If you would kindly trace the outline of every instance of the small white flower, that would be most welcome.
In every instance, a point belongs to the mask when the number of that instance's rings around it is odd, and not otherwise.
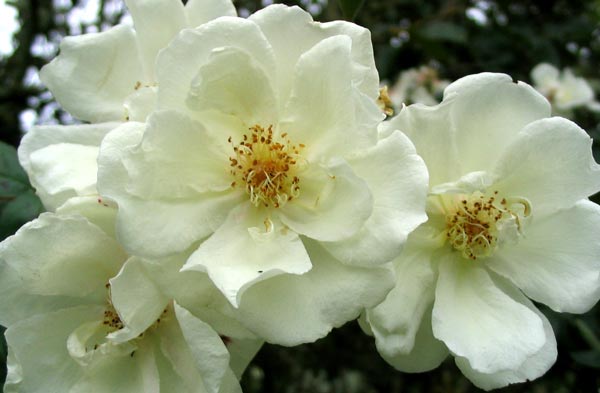
[[[178,302],[173,301],[172,296],[179,288],[163,289],[164,278],[155,281],[152,263],[136,257],[128,257],[113,236],[115,210],[93,200],[73,198],[56,213],[46,213],[21,228],[17,233],[0,244],[1,270],[0,291],[2,298],[0,305],[1,324],[8,326],[6,334],[9,351],[6,391],[33,392],[198,392],[241,392],[237,379],[260,345],[247,331],[239,338],[223,340],[213,328],[192,314]],[[202,299],[195,299],[195,309],[221,324],[229,318],[202,310],[201,303],[208,306],[219,294],[207,278],[178,278],[178,284]],[[182,258],[173,257],[160,263],[162,272],[173,278],[183,262]]]
[[[93,124],[66,126],[59,125],[35,127],[25,135],[19,148],[19,159],[47,210],[54,210],[69,198],[75,196],[95,195],[98,148],[103,137],[122,122],[128,120],[143,121],[156,104],[156,88],[155,63],[157,54],[183,28],[196,26],[221,16],[235,15],[235,10],[230,0],[191,0],[184,6],[181,0],[130,0],[126,2],[134,22],[135,29],[127,25],[118,25],[107,31],[64,38],[60,48],[60,54],[40,71],[40,78],[64,109],[76,118]]]
[[[587,81],[581,77],[576,77],[570,69],[566,68],[562,72],[552,65],[547,63],[540,63],[530,72],[534,87],[546,97],[552,105],[555,112],[559,114],[568,115],[572,109],[579,107],[586,107],[591,110],[600,111],[600,104],[594,99],[594,91]]]
[[[408,105],[415,103],[419,103],[427,105],[434,105],[438,104],[445,88],[451,83],[447,80],[439,79],[437,70],[429,66],[424,65],[417,68],[413,68],[402,72],[390,90],[390,97],[393,103],[396,108],[401,108],[403,104]]]
[[[443,102],[435,107],[416,105],[407,107],[387,125],[387,129],[400,129],[410,137],[429,168],[430,186],[427,210],[429,220],[410,235],[405,252],[394,261],[398,282],[384,302],[366,313],[366,318],[380,354],[397,369],[412,372],[420,372],[436,368],[450,352],[462,372],[480,388],[490,389],[539,377],[555,362],[556,344],[550,324],[527,297],[559,311],[580,313],[590,309],[600,298],[600,243],[596,237],[600,227],[600,208],[586,198],[600,189],[600,167],[592,159],[590,137],[575,124],[563,118],[550,118],[550,104],[525,83],[513,83],[506,74],[481,74],[465,77],[446,88]]]
[[[195,248],[184,269],[206,271],[231,304],[239,308],[240,320],[261,336],[288,345],[314,340],[357,315],[361,307],[382,301],[393,279],[387,267],[379,267],[399,254],[407,234],[425,219],[426,169],[407,138],[398,132],[378,142],[376,127],[383,117],[375,102],[379,91],[369,31],[348,22],[316,23],[301,8],[276,5],[265,8],[246,19],[225,17],[183,32],[158,56],[158,110],[149,117],[147,123],[127,123],[104,139],[99,159],[98,185],[101,194],[118,202],[118,233],[126,247],[135,254],[160,256]]]

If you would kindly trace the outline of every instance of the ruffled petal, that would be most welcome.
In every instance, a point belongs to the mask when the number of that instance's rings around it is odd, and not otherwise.
[[[200,194],[209,191],[223,191],[230,190],[233,177],[228,175],[229,163],[227,152],[223,150],[227,140],[224,138],[223,143],[213,142],[210,134],[203,125],[178,112],[172,111],[160,111],[152,114],[149,118],[141,142],[133,148],[122,151],[121,159],[127,173],[127,181],[120,186],[130,195],[149,200],[154,199],[169,200],[201,198]],[[113,139],[105,141],[103,149],[107,148]]]
[[[170,300],[147,274],[140,259],[132,256],[125,264],[117,276],[110,279],[110,293],[111,301],[125,327],[109,335],[110,339],[116,342],[124,342],[136,338],[150,326],[156,322],[166,308]]]
[[[163,109],[176,109],[181,110],[186,107],[186,103],[192,82],[197,75],[200,66],[206,63],[211,53],[219,48],[233,47],[249,54],[260,66],[266,74],[273,78],[277,71],[273,52],[269,44],[256,24],[250,21],[240,18],[223,17],[207,23],[195,29],[184,29],[159,55],[157,61],[157,78],[160,86],[158,101],[158,108]]]
[[[488,374],[477,371],[470,366],[468,361],[464,358],[456,357],[456,364],[466,377],[477,386],[483,389],[488,390],[499,388],[514,383],[524,382],[528,380],[533,380],[543,375],[553,365],[556,360],[557,354],[556,342],[552,328],[546,317],[536,309],[534,305],[513,286],[502,282],[502,280],[496,280],[496,283],[515,300],[536,313],[543,323],[546,341],[540,350],[528,358],[517,368],[499,371],[494,373]]]
[[[97,159],[100,143],[107,133],[117,127],[118,123],[104,123],[100,124],[64,126],[47,126],[35,127],[24,136],[18,151],[20,163],[27,172],[30,180],[48,210],[54,210],[71,197],[96,194]]]
[[[126,97],[133,92],[136,85],[143,76],[142,65],[138,52],[135,34],[129,26],[121,25],[104,32],[64,38],[60,46],[60,54],[40,71],[40,79],[48,87],[62,107],[77,118],[94,123],[106,121],[121,121],[126,117],[123,103]]]
[[[118,243],[84,218],[75,216],[59,216],[48,213],[44,213],[37,219],[25,225],[13,236],[1,243],[0,252],[6,264],[17,271],[29,293],[37,295],[87,297],[102,300],[105,296],[104,286],[119,270],[127,257]]]
[[[434,107],[417,104],[402,108],[399,114],[390,120],[380,124],[379,129],[381,137],[387,137],[397,130],[401,131],[406,134],[414,145],[418,155],[422,157],[427,167],[431,186],[455,180],[461,175],[460,162],[453,129],[448,127],[450,123],[450,112],[454,100],[448,97],[444,102]]]
[[[432,321],[433,331],[436,338],[443,341],[454,355],[466,358],[472,368],[484,373],[494,373],[502,370],[518,368],[526,359],[540,350],[544,344],[546,339],[542,321],[537,314],[524,306],[497,287],[483,267],[474,262],[452,254],[447,254],[440,260],[438,281],[435,298]]]
[[[350,163],[356,174],[366,180],[374,198],[373,211],[359,232],[348,239],[332,243],[326,242],[322,243],[325,248],[342,262],[361,265],[375,265],[388,262],[399,255],[409,233],[426,220],[425,203],[428,187],[428,176],[426,167],[421,158],[416,154],[414,147],[407,137],[398,131],[390,136],[379,141],[378,145],[358,157],[352,159]]]
[[[206,271],[211,279],[232,304],[237,307],[244,292],[250,287],[260,281],[285,273],[302,275],[311,269],[311,261],[298,235],[282,226],[278,221],[273,222],[262,212],[255,209],[249,204],[242,204],[232,211],[225,222],[212,236],[202,243],[198,249],[189,259],[183,270],[193,270]]]
[[[201,376],[208,393],[219,393],[221,383],[229,367],[229,361],[230,357],[226,347],[219,335],[208,325],[195,317],[187,310],[176,304],[174,305],[176,317],[181,329],[184,338],[191,352],[193,363]]]
[[[379,352],[384,360],[397,369],[404,372],[417,373],[429,371],[435,369],[445,360],[449,353],[447,348],[444,343],[436,339],[433,334],[431,320],[432,316],[431,312],[433,308],[429,307],[425,312],[422,319],[418,321],[420,323],[414,337],[414,345],[410,351],[406,353],[397,352],[393,353],[386,352],[378,343],[377,347]]]
[[[375,67],[370,32],[366,29],[355,24],[342,21],[323,23],[314,22],[310,14],[298,7],[288,7],[281,4],[276,4],[264,8],[251,15],[249,19],[259,25],[274,51],[281,77],[278,81],[280,96],[286,100],[292,88],[288,75],[292,73],[301,55],[306,52],[322,40],[337,35],[346,35],[352,39],[351,58],[351,67],[350,71],[353,84],[359,88],[361,92],[373,100],[377,98],[379,89],[379,80],[378,73]],[[295,45],[289,45],[292,41]]]
[[[119,205],[119,210],[117,218],[117,237],[129,253],[150,258],[162,257],[185,251],[194,243],[207,237],[219,228],[225,220],[229,212],[240,203],[240,195],[232,193],[207,193],[199,200],[177,202],[144,200],[136,198],[120,197],[117,201]]]
[[[13,247],[18,249],[14,252],[10,252],[0,260],[0,295],[3,300],[0,304],[0,325],[8,326],[20,320],[37,314],[49,312],[86,303],[89,299],[76,296],[70,296],[37,294],[35,289],[32,293],[31,287],[36,285],[31,282],[32,275],[20,273],[20,266],[23,262],[19,259],[7,262],[20,248],[33,246],[28,239],[27,231],[19,234],[21,240],[7,240],[0,246],[0,250]],[[77,216],[79,221],[83,215],[90,223],[96,226],[110,237],[114,239],[114,221],[116,210],[97,203],[96,198],[73,198],[58,209],[57,214],[61,216]],[[51,220],[43,224],[37,223],[45,227],[44,231],[52,231],[53,221]],[[105,293],[96,293],[98,299],[102,299]],[[67,223],[57,226],[66,228],[72,224]],[[86,236],[98,232],[94,231],[86,232]],[[8,262],[18,264],[13,269]],[[37,262],[44,263],[47,257]],[[65,247],[71,247],[71,244],[63,245]],[[33,274],[34,280],[38,280]],[[14,245],[16,241],[19,245]]]
[[[281,126],[296,142],[306,144],[305,155],[309,161],[325,163],[330,158],[340,156],[375,145],[377,138],[376,126],[385,117],[373,99],[363,94],[353,84],[351,51],[352,41],[348,36],[339,35],[322,40],[300,57],[295,67],[291,95],[284,112]]]
[[[159,375],[154,354],[151,346],[146,343],[139,346],[132,355],[127,354],[120,356],[106,356],[93,366],[93,370],[85,370],[89,372],[82,373],[82,378],[67,392],[72,393],[112,393],[116,392],[139,393],[160,393],[160,382]]]
[[[381,302],[394,284],[394,275],[392,270],[387,267],[362,268],[344,265],[335,259],[316,243],[306,240],[306,244],[314,267],[304,275],[281,275],[258,283],[249,288],[242,298],[238,313],[239,320],[260,337],[264,338],[267,342],[290,346],[314,341],[327,335],[331,330],[357,317],[364,308],[370,308]]]
[[[499,160],[495,172],[498,180],[495,186],[507,195],[525,197],[531,202],[533,215],[539,216],[566,207],[570,207],[576,202],[591,195],[600,190],[600,166],[594,160],[591,149],[592,140],[585,131],[569,120],[556,117],[534,122],[526,127],[511,143]]]
[[[119,206],[117,221],[117,234],[122,243],[131,254],[152,257],[158,257],[183,251],[193,243],[209,235],[220,226],[231,209],[240,202],[241,194],[229,192],[219,193],[204,193],[194,199],[170,201],[166,200],[146,200],[128,194],[126,188],[130,181],[127,169],[124,165],[125,159],[140,142],[144,133],[144,123],[126,123],[107,135],[102,144],[98,161],[99,168],[98,181],[98,189],[101,195],[117,202]],[[193,132],[192,126],[185,122],[181,132],[189,131]],[[174,138],[167,138],[168,144],[164,147],[174,149]],[[138,173],[142,181],[148,178],[147,173]],[[156,137],[160,140],[164,139],[157,130]],[[149,185],[156,184],[156,192],[160,192],[157,182]],[[168,178],[173,174],[164,174]],[[159,145],[154,149],[160,149]]]
[[[235,339],[227,338],[230,340],[226,342],[227,349],[230,354],[230,367],[238,380],[241,379],[243,373],[251,361],[263,345],[264,341],[260,339]]]
[[[155,82],[154,68],[157,55],[160,50],[168,45],[172,38],[176,36],[179,31],[187,25],[183,2],[175,0],[124,0],[131,14],[134,24],[144,70],[144,81],[150,83]]]
[[[256,337],[231,316],[236,311],[223,295],[214,285],[206,273],[193,271],[179,272],[189,255],[187,252],[156,260],[140,260],[145,275],[157,285],[167,298],[172,299],[191,312],[198,318],[207,323],[219,333],[232,339],[255,339]]]
[[[339,160],[326,167],[321,168],[314,166],[302,174],[300,186],[300,196],[287,203],[278,212],[282,222],[297,233],[321,241],[336,241],[350,237],[359,231],[373,211],[373,199],[366,181],[355,174],[346,162]]]
[[[115,231],[115,226],[117,210],[113,204],[96,196],[90,197],[77,197],[71,198],[57,209],[56,213],[61,216],[83,216],[91,223],[99,228],[111,238],[116,238]]]
[[[125,119],[128,121],[144,122],[146,119],[156,107],[157,99],[157,87],[153,86],[138,86],[136,90],[127,97],[124,102],[125,114]]]
[[[87,305],[34,316],[10,326],[5,333],[9,350],[7,383],[6,391],[33,392],[70,392],[70,389],[82,375],[79,365],[70,357],[66,344],[68,336],[79,326],[85,323],[102,317],[103,308]]]
[[[87,303],[87,299],[83,299],[76,297],[39,295],[30,293],[28,286],[28,282],[21,276],[17,270],[9,266],[2,260],[0,260],[0,295],[2,299],[0,303],[0,325],[5,326],[9,326],[19,321],[35,315],[54,311]]]
[[[394,261],[394,267],[396,274],[396,285],[389,293],[384,301],[366,312],[366,317],[376,342],[379,353],[387,359],[393,359],[398,355],[408,355],[415,347],[415,338],[420,327],[428,317],[424,317],[425,312],[430,309],[434,299],[436,275],[431,265],[432,254],[430,250],[424,249],[414,245],[409,246],[402,255]]]
[[[449,127],[455,130],[456,145],[463,174],[470,172],[490,169],[518,133],[528,124],[536,120],[545,118],[550,116],[551,108],[547,100],[532,87],[522,82],[514,83],[510,77],[504,74],[483,73],[465,77],[449,85],[444,92],[444,99],[456,94],[450,113],[450,124],[438,131],[443,133]],[[443,144],[438,144],[440,150],[445,148]]]
[[[590,309],[600,298],[600,244],[597,235],[600,230],[600,207],[594,203],[585,200],[579,202],[573,207],[534,221],[526,229],[526,234],[519,242],[500,249],[495,257],[489,261],[489,267],[510,280],[528,296],[534,300],[543,303],[560,312],[583,313]]]
[[[97,188],[100,195],[115,199],[116,196],[124,193],[125,189],[124,185],[128,182],[127,171],[123,164],[123,157],[131,151],[142,139],[146,125],[138,122],[127,122],[119,126],[106,135],[101,144],[97,162],[98,162]]]
[[[232,115],[243,121],[247,128],[257,124],[265,126],[276,124],[278,118],[277,113],[277,101],[270,83],[269,78],[259,63],[244,51],[234,47],[227,47],[213,50],[204,64],[200,68],[192,83],[187,102],[188,108],[200,112],[212,109],[228,115]]]
[[[222,16],[235,16],[237,15],[235,7],[231,1],[232,0],[190,0],[185,5],[184,10],[187,18],[188,26],[195,27]]]

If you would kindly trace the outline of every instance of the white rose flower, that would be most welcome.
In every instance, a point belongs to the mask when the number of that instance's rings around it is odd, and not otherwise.
[[[184,269],[205,271],[232,304],[239,309],[240,320],[269,341],[290,345],[322,338],[330,329],[358,316],[360,308],[381,301],[389,289],[393,278],[385,264],[398,254],[409,232],[425,220],[426,169],[408,139],[398,132],[378,142],[376,128],[383,116],[375,102],[378,95],[378,82],[368,30],[347,22],[316,23],[301,8],[276,5],[265,8],[246,19],[225,17],[182,32],[159,56],[157,64],[158,110],[148,118],[147,124],[129,122],[103,140],[99,161],[98,186],[101,194],[119,203],[117,231],[126,248],[135,254],[158,257],[196,247]]]
[[[155,65],[157,53],[183,28],[196,26],[221,16],[237,14],[230,0],[191,0],[184,6],[181,0],[127,0],[126,3],[134,21],[135,29],[127,25],[118,25],[107,31],[64,38],[60,48],[60,54],[40,71],[40,78],[64,109],[79,119],[93,124],[66,126],[59,125],[35,127],[24,136],[19,151],[19,159],[47,210],[54,210],[69,198],[75,196],[95,195],[98,148],[103,137],[121,122],[128,120],[143,121],[156,104],[156,88]]]
[[[439,79],[437,69],[424,65],[417,68],[412,68],[402,72],[390,90],[390,98],[396,109],[401,108],[403,104],[408,105],[415,103],[419,103],[427,105],[434,105],[438,104],[444,90],[451,83],[447,80]]]
[[[592,159],[590,137],[575,124],[563,118],[550,118],[550,104],[531,87],[502,74],[481,74],[465,77],[446,88],[443,103],[434,107],[415,105],[405,108],[387,125],[387,129],[400,129],[410,137],[429,168],[430,186],[427,210],[430,220],[410,235],[405,252],[394,261],[398,282],[384,302],[365,314],[380,354],[391,364],[402,371],[421,372],[436,368],[450,352],[462,372],[478,387],[490,389],[537,378],[550,368],[556,357],[556,343],[550,324],[527,297],[562,312],[581,313],[590,309],[600,298],[600,243],[596,237],[600,227],[600,208],[586,198],[600,189],[600,167]]]
[[[587,81],[583,78],[575,76],[571,70],[567,68],[561,71],[552,65],[547,63],[540,63],[530,72],[534,87],[548,99],[557,113],[565,115],[569,115],[571,110],[577,107],[586,107],[591,110],[600,111],[600,103],[594,99],[594,91]]]
[[[237,379],[261,344],[247,332],[243,338],[221,338],[215,330],[171,298],[153,278],[153,264],[136,257],[128,257],[114,238],[111,229],[114,225],[115,210],[85,198],[74,198],[55,213],[46,213],[21,228],[17,233],[0,244],[0,291],[2,298],[0,305],[0,322],[7,327],[6,336],[9,349],[6,392],[128,392],[241,392]],[[208,306],[219,294],[207,278],[194,277],[193,281],[186,278],[179,280],[177,284],[188,288]],[[160,263],[164,270],[172,270],[171,277],[181,267],[182,258],[173,257]],[[217,317],[203,311],[214,320],[227,320],[225,316]]]

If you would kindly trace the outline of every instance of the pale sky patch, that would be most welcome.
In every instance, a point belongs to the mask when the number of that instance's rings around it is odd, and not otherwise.
[[[10,55],[14,51],[13,34],[19,30],[19,23],[17,18],[18,12],[13,6],[7,5],[5,0],[0,0],[0,56],[5,56]]]

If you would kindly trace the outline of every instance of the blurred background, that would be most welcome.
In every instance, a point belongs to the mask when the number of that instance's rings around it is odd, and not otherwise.
[[[508,73],[515,79],[535,84],[530,71],[540,63],[549,63],[561,70],[568,68],[572,71],[558,76],[551,87],[538,87],[552,100],[564,79],[585,78],[576,82],[593,92],[600,90],[600,0],[525,0],[521,1],[463,0],[301,0],[296,1],[275,1],[304,7],[319,21],[342,19],[352,20],[370,29],[381,80],[389,86],[390,106],[398,108],[402,103],[420,102],[432,104],[441,99],[441,92],[447,83],[469,74],[486,71]],[[57,54],[63,36],[90,33],[105,30],[118,23],[132,22],[122,0],[0,0],[0,241],[40,213],[42,208],[18,163],[15,150],[23,134],[36,124],[71,124],[78,121],[61,109],[38,79],[38,70]],[[244,392],[318,393],[479,392],[462,376],[450,358],[436,371],[423,374],[404,374],[396,371],[379,358],[371,338],[362,334],[356,322],[351,322],[316,343],[289,348],[266,344],[251,364],[242,381]],[[546,375],[534,382],[508,387],[497,392],[600,393],[600,306],[583,315],[557,314],[540,306],[552,323],[559,345],[559,360]],[[555,113],[573,119],[594,138],[594,156],[600,161],[600,106],[592,95],[566,106],[556,102]],[[239,15],[246,16],[274,1],[270,0],[235,0]],[[0,347],[0,379],[4,381],[6,349],[3,343]]]

